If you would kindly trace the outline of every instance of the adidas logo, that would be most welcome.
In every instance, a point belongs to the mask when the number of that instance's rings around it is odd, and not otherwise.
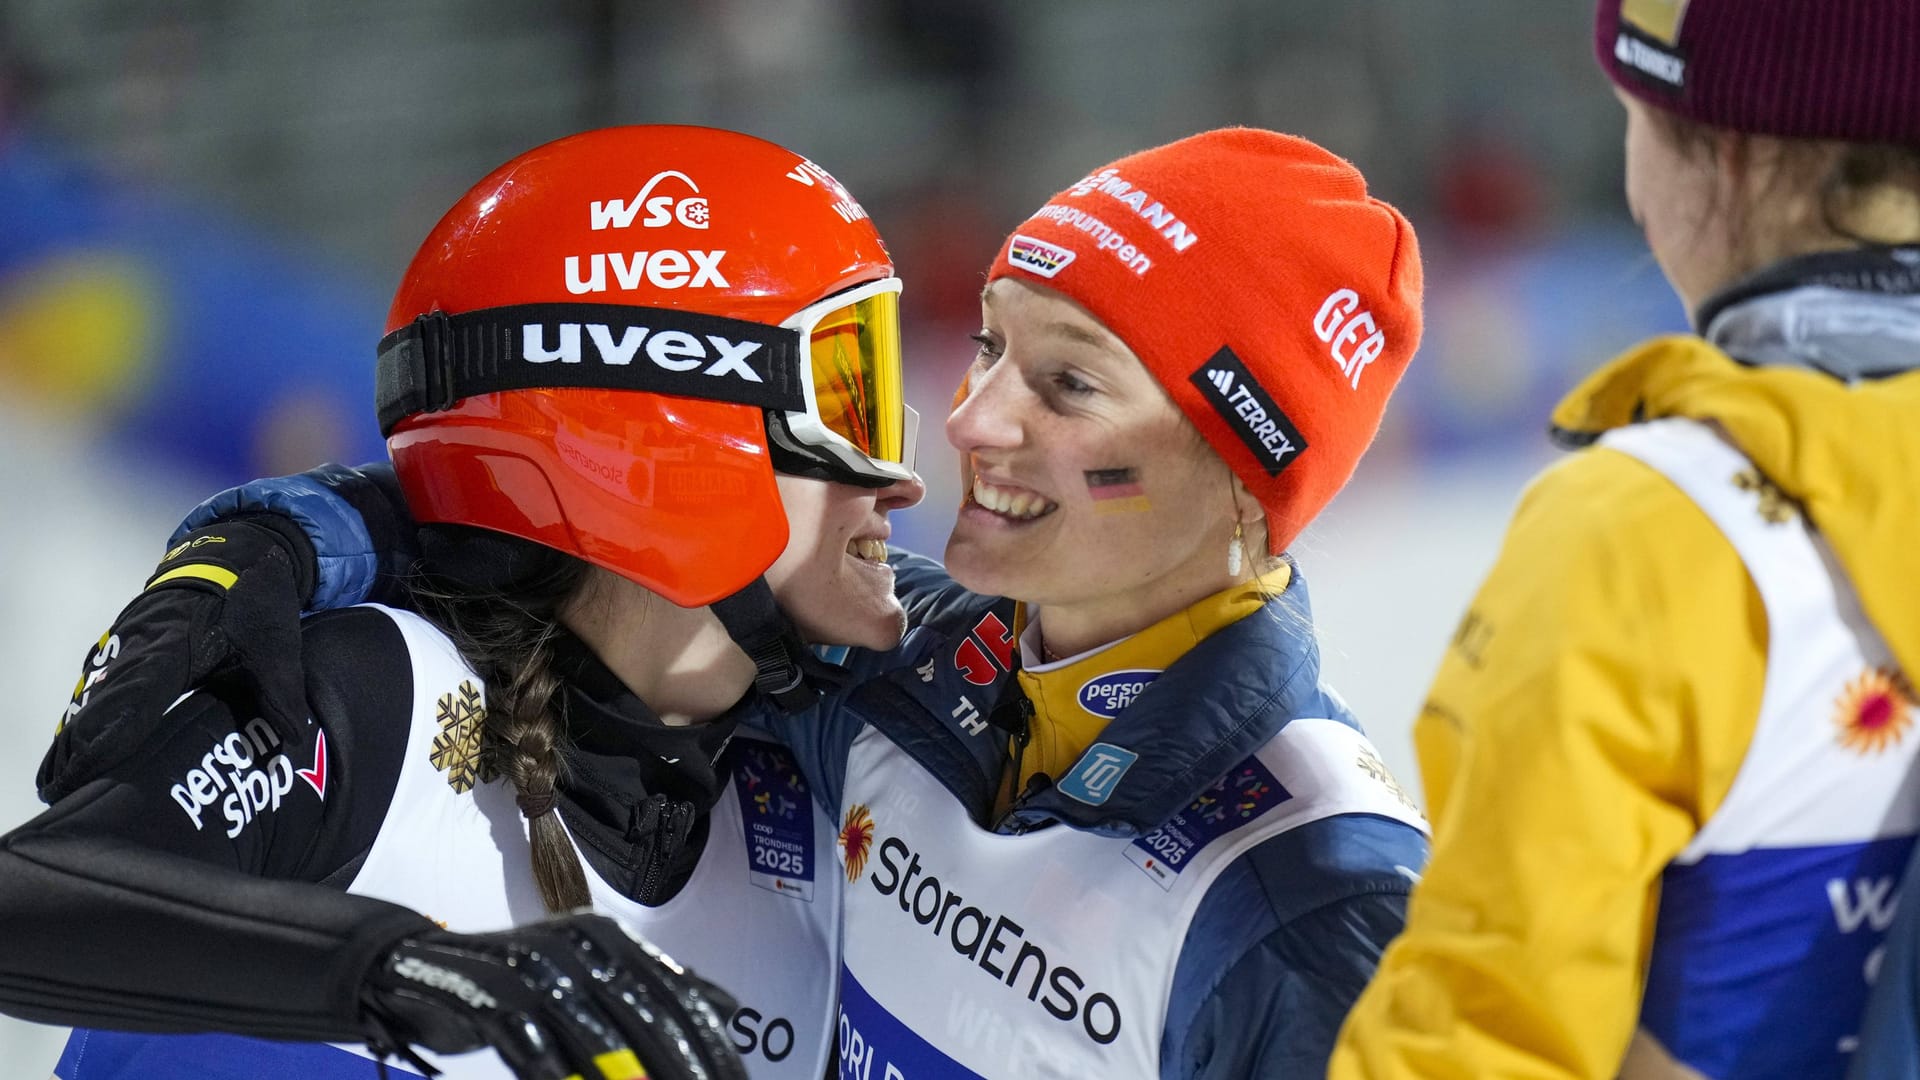
[[[1192,371],[1190,382],[1226,422],[1228,428],[1245,444],[1268,475],[1276,476],[1307,448],[1307,442],[1296,427],[1234,352],[1223,346],[1204,364]]]

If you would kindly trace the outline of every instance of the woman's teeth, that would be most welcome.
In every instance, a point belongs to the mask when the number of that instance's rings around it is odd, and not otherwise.
[[[987,509],[1004,516],[1020,520],[1030,520],[1044,515],[1057,508],[1056,504],[1035,493],[999,488],[975,477],[972,492],[974,501]]]
[[[847,553],[864,560],[883,564],[887,557],[887,546],[885,541],[877,539],[852,539],[847,546]]]

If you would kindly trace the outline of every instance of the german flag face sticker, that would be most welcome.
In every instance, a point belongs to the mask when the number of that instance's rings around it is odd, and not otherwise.
[[[1626,69],[1640,76],[1644,83],[1670,93],[1678,93],[1684,86],[1687,57],[1679,42],[1688,0],[1621,0],[1617,38],[1614,47],[1615,59]]]

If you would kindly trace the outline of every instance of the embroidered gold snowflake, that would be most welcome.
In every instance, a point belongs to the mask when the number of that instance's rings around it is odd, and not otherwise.
[[[446,773],[448,782],[456,792],[466,793],[477,783],[491,779],[481,757],[481,737],[486,709],[480,690],[470,681],[463,680],[458,689],[440,697],[437,704],[436,719],[440,728],[431,745],[430,762],[436,769]]]
[[[1355,765],[1372,778],[1387,788],[1407,809],[1418,813],[1418,807],[1397,781],[1385,764],[1372,749],[1363,749],[1355,759]]]
[[[1733,476],[1733,483],[1738,489],[1756,494],[1758,498],[1758,511],[1763,519],[1771,524],[1783,524],[1793,519],[1797,510],[1792,500],[1776,485],[1759,472],[1757,468],[1749,468]]]

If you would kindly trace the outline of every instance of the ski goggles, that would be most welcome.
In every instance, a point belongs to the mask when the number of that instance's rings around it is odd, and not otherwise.
[[[381,340],[376,398],[383,436],[412,414],[446,409],[468,396],[516,390],[570,388],[635,390],[757,406],[766,410],[770,456],[777,471],[880,488],[912,477],[918,416],[904,401],[898,301],[902,284],[891,276],[856,286],[806,307],[777,326],[675,309],[572,303],[517,305],[450,315],[438,312],[423,315]]]
[[[781,471],[879,487],[912,477],[919,415],[905,404],[899,310],[901,284],[898,278],[884,278],[849,289],[808,306],[781,324],[797,333],[803,349],[805,409],[784,411],[769,429],[775,464]]]

